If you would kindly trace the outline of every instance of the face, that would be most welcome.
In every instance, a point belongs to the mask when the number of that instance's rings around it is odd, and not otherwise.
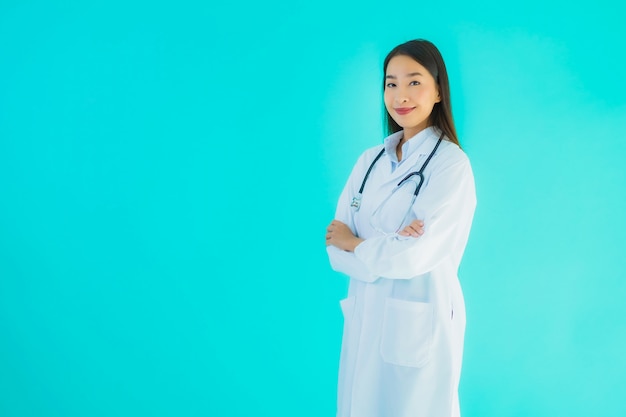
[[[397,55],[390,60],[387,67],[385,77],[384,100],[386,108],[395,122],[404,129],[404,136],[407,140],[425,128],[429,126],[429,117],[435,104],[441,101],[436,81],[427,69],[410,57],[403,55]]]

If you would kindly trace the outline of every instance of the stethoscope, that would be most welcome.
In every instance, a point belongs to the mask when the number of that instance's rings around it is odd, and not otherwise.
[[[443,139],[444,133],[442,132],[435,146],[419,170],[411,172],[402,179],[393,190],[388,197],[384,199],[381,203],[374,211],[370,220],[379,217],[378,215],[383,207],[392,196],[396,192],[402,187],[410,182],[414,182],[416,186],[410,204],[406,213],[401,222],[399,227],[395,232],[399,231],[411,210],[412,207],[420,191],[425,180],[423,173],[439,147]],[[363,191],[372,170],[385,151],[384,147],[378,154],[370,165],[364,177],[358,193],[352,200],[350,206],[357,211],[360,209]],[[376,230],[382,232],[380,227],[375,227],[372,223],[372,227]],[[412,178],[417,176],[417,182]]]

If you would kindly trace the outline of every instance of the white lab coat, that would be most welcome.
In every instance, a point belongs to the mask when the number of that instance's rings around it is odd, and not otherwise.
[[[334,270],[347,274],[350,278],[348,296],[340,302],[344,318],[344,325],[338,384],[337,417],[459,417],[458,385],[460,376],[465,325],[465,307],[457,272],[468,237],[476,203],[473,175],[467,156],[457,145],[444,139],[424,172],[425,182],[405,224],[415,219],[424,219],[426,233],[418,238],[400,236],[383,226],[403,218],[415,187],[405,187],[396,193],[410,193],[397,198],[407,204],[387,204],[377,223],[372,220],[372,213],[405,175],[420,168],[436,144],[440,131],[432,127],[422,131],[406,143],[402,162],[392,173],[392,154],[403,132],[399,132],[384,139],[386,151],[374,167],[365,186],[360,209],[356,211],[350,206],[372,161],[381,149],[380,145],[365,151],[358,160],[339,199],[336,218],[349,226],[355,234],[365,240],[351,253],[342,251],[332,245],[327,248],[330,262]]]

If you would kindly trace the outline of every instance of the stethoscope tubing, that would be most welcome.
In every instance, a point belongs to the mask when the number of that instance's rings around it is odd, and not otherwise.
[[[417,175],[420,179],[418,184],[414,192],[414,195],[416,198],[424,182],[424,177],[423,173],[426,167],[434,155],[442,141],[443,133],[442,134],[429,156],[422,166],[419,171],[415,171],[408,174],[399,182],[397,186],[399,187],[406,181],[410,179],[413,175]]]
[[[418,171],[414,171],[406,175],[397,185],[397,189],[405,182],[409,180],[412,176],[416,175],[419,177],[419,181],[414,192],[414,197],[413,202],[418,195],[424,182],[424,177],[423,173],[429,163],[443,140],[444,133],[442,132],[436,144],[424,163]],[[377,155],[370,165],[364,177],[356,197],[352,198],[351,207],[359,209],[363,191],[372,170],[385,151],[384,147]]]

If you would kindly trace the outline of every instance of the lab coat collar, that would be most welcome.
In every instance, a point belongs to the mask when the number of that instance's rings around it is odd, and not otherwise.
[[[402,151],[404,161],[417,151],[420,155],[429,153],[431,139],[437,139],[440,133],[439,129],[432,126],[430,126],[409,139],[403,146]],[[385,151],[391,161],[397,164],[396,148],[398,144],[403,136],[403,131],[399,131],[385,138],[384,143]]]

